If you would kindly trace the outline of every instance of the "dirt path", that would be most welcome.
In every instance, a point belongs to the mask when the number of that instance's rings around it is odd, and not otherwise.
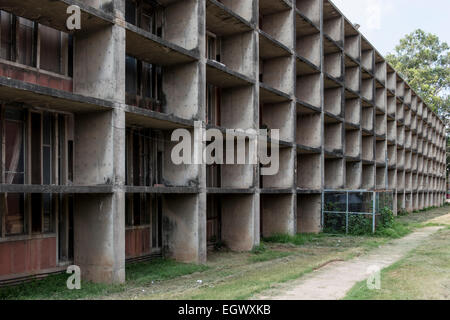
[[[428,237],[443,227],[426,227],[415,232],[401,239],[396,240],[372,251],[368,254],[348,261],[340,262],[333,262],[300,279],[265,292],[253,298],[256,299],[287,300],[334,300],[344,298],[347,292],[358,282],[364,280],[369,276],[368,269],[373,266],[377,266],[381,269],[385,268],[399,260],[412,250],[421,244]]]

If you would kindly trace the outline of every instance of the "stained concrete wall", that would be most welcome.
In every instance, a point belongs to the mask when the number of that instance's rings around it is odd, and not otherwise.
[[[317,66],[319,66],[321,62],[320,39],[320,33],[310,35],[306,36],[298,37],[296,43],[296,50],[297,54],[311,62]]]
[[[298,154],[297,157],[297,186],[302,189],[319,190],[322,188],[322,167],[321,154]]]
[[[74,203],[74,263],[80,267],[83,280],[88,281],[108,283],[119,283],[125,281],[125,204],[123,193],[118,193],[111,195],[76,195]]]
[[[297,222],[297,216],[295,211],[296,205],[296,197],[292,194],[286,194],[284,195],[261,195],[261,213],[262,233],[262,237],[269,237],[276,234],[288,234],[293,235],[297,232],[296,228]]]
[[[196,195],[165,195],[163,198],[163,225],[162,229],[163,235],[163,245],[165,256],[184,262],[205,263],[206,259],[206,194]]]
[[[298,144],[310,147],[321,147],[322,143],[322,135],[321,137],[322,127],[321,114],[317,113],[310,114],[302,114],[297,117],[297,133],[296,135]]]
[[[297,195],[297,232],[302,233],[317,233],[321,231],[321,194],[315,194],[309,195],[303,194],[305,195]]]
[[[248,251],[260,244],[259,233],[260,228],[259,221],[259,195],[227,195],[223,197],[222,210],[222,227],[221,231],[223,240],[227,247],[234,251]]]

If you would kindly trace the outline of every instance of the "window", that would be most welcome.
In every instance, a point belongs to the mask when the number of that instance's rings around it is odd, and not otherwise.
[[[6,184],[25,184],[25,162],[24,160],[25,154],[24,133],[25,135],[24,118],[24,113],[20,110],[7,108],[5,111],[5,119],[4,123],[5,139],[4,151],[5,155],[5,176],[4,180]]]
[[[218,62],[221,62],[221,39],[214,34],[208,31],[207,30],[206,37],[207,35],[206,44],[206,55],[207,59],[214,60]]]
[[[221,205],[221,199],[216,195],[207,195],[207,241],[208,245],[213,245],[221,240],[221,210],[222,212]]]
[[[207,102],[207,123],[212,125],[216,125],[219,126],[220,124],[220,88],[210,84],[207,84],[207,98],[206,96]]]
[[[142,186],[154,186],[162,183],[163,163],[163,153],[158,142],[162,139],[162,134],[157,131],[149,129],[134,129],[128,128],[126,135],[126,152],[127,156],[126,160],[127,164],[126,165],[127,169],[126,180],[127,185]]]
[[[62,73],[62,54],[61,56],[62,48],[62,34],[60,31],[47,27],[48,26],[39,25],[40,41],[40,68],[49,71],[60,74]]]
[[[17,30],[18,37],[17,50],[18,62],[25,65],[30,66],[35,66],[35,58],[34,53],[36,34],[35,36],[36,24],[32,21],[24,18],[18,17]]]
[[[162,77],[162,67],[140,61],[132,57],[128,56],[126,58],[126,94],[127,104],[134,105],[160,112],[161,110],[161,103],[163,94],[162,87],[163,78]]]
[[[126,227],[129,228],[147,226],[151,227],[151,236],[152,248],[160,248],[162,241],[162,199],[160,195],[146,194],[126,194]]]
[[[0,37],[1,41],[0,52],[0,58],[11,61],[13,58],[13,19],[12,15],[4,11],[0,11],[0,31],[1,29]]]
[[[4,144],[0,144],[0,155],[5,159],[0,168],[0,183],[11,184],[41,184],[48,185],[56,183],[65,184],[69,182],[66,178],[73,175],[73,161],[69,161],[73,156],[73,140],[68,140],[73,138],[73,116],[66,114],[58,114],[47,111],[38,111],[16,106],[6,106],[0,105],[0,139],[4,139]],[[0,220],[3,226],[4,234],[0,236],[5,236],[28,234],[28,230],[33,233],[55,233],[55,217],[59,210],[69,210],[66,203],[62,209],[55,205],[55,201],[59,199],[51,194],[33,194],[9,193],[0,195]]]
[[[125,13],[126,21],[155,35],[162,37],[163,35],[163,24],[164,8],[153,1],[151,3],[146,1],[132,0],[127,0]]]
[[[126,224],[128,227],[135,226],[145,226],[151,224],[151,217],[153,205],[154,200],[152,195],[148,194],[127,194],[126,207]]]
[[[27,66],[34,67],[62,75],[72,76],[73,70],[73,42],[72,37],[65,33],[24,18],[13,15],[4,11],[0,11],[0,37],[1,41],[0,52],[0,58],[6,60],[19,63]]]
[[[24,234],[25,232],[24,195],[25,194],[16,194],[10,193],[5,195],[6,199],[5,226],[5,232],[7,236]]]

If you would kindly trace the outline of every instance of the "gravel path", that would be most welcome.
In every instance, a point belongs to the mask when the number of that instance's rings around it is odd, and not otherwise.
[[[401,239],[395,240],[372,251],[368,254],[348,261],[341,262],[339,261],[330,263],[306,276],[298,280],[291,282],[283,287],[273,289],[265,292],[253,299],[286,300],[335,300],[344,298],[347,292],[358,282],[366,279],[370,276],[369,268],[375,266],[381,269],[385,268],[396,262],[402,258],[409,252],[420,245],[424,240],[437,231],[442,227],[427,227],[419,230]]]

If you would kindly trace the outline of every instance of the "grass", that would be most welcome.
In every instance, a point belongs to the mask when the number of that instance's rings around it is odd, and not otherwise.
[[[255,255],[249,258],[249,262],[253,263],[260,262],[268,261],[282,258],[292,255],[293,253],[288,252],[272,251],[268,251],[263,253]]]
[[[283,244],[290,243],[296,245],[303,245],[307,243],[313,242],[325,237],[330,236],[326,234],[298,234],[294,235],[280,234],[276,234],[272,236],[267,238],[264,238],[264,242],[271,243],[285,243]]]
[[[126,272],[127,276],[127,280],[126,284],[120,285],[97,284],[89,282],[82,282],[81,286],[81,290],[68,290],[65,283],[70,275],[64,274],[50,276],[43,280],[29,282],[16,286],[0,288],[0,300],[11,299],[23,300],[38,299],[86,299],[99,297],[122,292],[134,287],[147,283],[165,280],[206,270],[208,267],[203,265],[199,265],[178,263],[171,260],[166,260],[161,259],[153,261],[127,265]]]
[[[450,226],[433,235],[420,246],[416,249],[412,251],[403,259],[387,268],[383,269],[381,273],[381,290],[369,290],[365,281],[359,282],[350,290],[345,299],[350,300],[446,300],[450,299],[450,255]]]

